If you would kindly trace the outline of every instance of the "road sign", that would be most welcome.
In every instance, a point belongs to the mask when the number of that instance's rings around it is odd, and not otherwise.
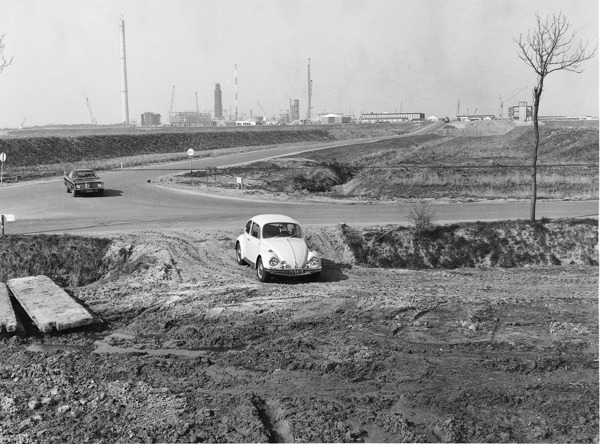
[[[6,153],[2,152],[1,154],[0,152],[0,162],[4,162],[6,159]]]
[[[190,148],[190,149],[187,150],[187,154],[190,156],[193,156],[194,154],[194,150]]]

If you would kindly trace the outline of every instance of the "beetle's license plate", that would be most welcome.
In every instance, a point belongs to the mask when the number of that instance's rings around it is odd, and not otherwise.
[[[288,273],[291,274],[304,274],[305,272],[305,270],[300,269],[298,270],[289,270]]]

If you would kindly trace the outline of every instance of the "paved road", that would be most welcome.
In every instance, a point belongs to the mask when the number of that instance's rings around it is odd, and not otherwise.
[[[335,223],[364,224],[406,223],[411,206],[400,204],[358,204],[354,205],[251,201],[241,195],[239,199],[229,199],[169,189],[148,183],[151,179],[190,170],[190,160],[175,163],[102,173],[107,188],[104,198],[87,197],[73,198],[67,193],[61,180],[0,187],[0,214],[14,214],[17,220],[6,224],[5,233],[97,232],[154,229],[240,227],[253,215],[263,213],[284,213],[296,218],[306,225]],[[527,219],[530,205],[526,202],[496,202],[490,203],[439,204],[434,205],[438,222],[511,219]],[[197,159],[192,162],[192,169],[203,169],[209,166],[223,167],[262,159],[343,144],[348,142],[327,144],[292,146],[207,159]],[[598,215],[598,201],[579,202],[538,202],[537,217],[577,217]]]

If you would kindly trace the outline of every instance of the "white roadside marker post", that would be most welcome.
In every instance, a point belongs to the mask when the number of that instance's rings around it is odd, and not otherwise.
[[[5,222],[14,222],[15,218],[14,214],[2,214],[0,217],[1,232],[1,236],[4,237],[5,233]]]

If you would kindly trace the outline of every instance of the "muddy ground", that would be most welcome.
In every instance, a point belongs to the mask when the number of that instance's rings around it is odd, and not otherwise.
[[[104,261],[121,264],[92,285],[66,289],[102,320],[96,326],[43,335],[26,319],[19,335],[0,335],[0,443],[246,442],[598,442],[598,267],[585,265],[537,266],[514,268],[463,268],[448,270],[375,269],[358,266],[347,246],[338,241],[333,227],[309,229],[325,259],[325,269],[319,283],[280,279],[261,285],[250,268],[235,264],[233,242],[238,233],[230,230],[149,232],[117,235]]]

